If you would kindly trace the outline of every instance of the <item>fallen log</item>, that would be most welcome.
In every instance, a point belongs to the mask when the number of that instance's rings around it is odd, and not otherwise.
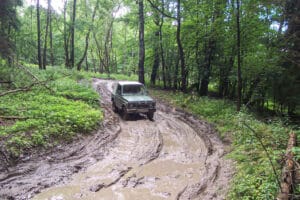
[[[28,117],[16,116],[0,116],[0,119],[7,119],[11,120],[20,119],[30,119]]]
[[[292,195],[292,189],[295,179],[294,181],[295,175],[295,161],[294,161],[292,149],[296,146],[296,135],[294,132],[290,133],[290,134],[288,143],[285,158],[285,164],[282,170],[281,179],[280,190],[277,197],[277,200],[289,200]]]

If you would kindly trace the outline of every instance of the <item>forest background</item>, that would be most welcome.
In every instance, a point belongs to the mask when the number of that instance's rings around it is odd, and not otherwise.
[[[200,98],[206,103],[213,102],[202,97],[210,96],[226,102],[233,102],[237,111],[251,109],[265,124],[277,117],[281,118],[280,129],[289,125],[299,128],[300,80],[300,2],[296,0],[188,0],[139,0],[135,1],[123,0],[51,0],[43,1],[1,0],[0,5],[0,39],[1,69],[0,80],[2,96],[6,96],[7,91],[27,91],[38,85],[44,85],[48,81],[53,81],[55,72],[61,72],[62,68],[73,71],[83,71],[110,75],[121,74],[131,77],[138,76],[138,80],[150,86],[173,91],[183,91],[172,98],[183,98],[184,107],[189,107],[189,103],[195,104],[194,100]],[[242,187],[234,187],[232,195],[254,195],[250,191],[251,181]],[[19,71],[25,70],[24,66],[30,66],[33,72],[24,72],[31,75],[28,81]],[[44,72],[35,72],[36,68],[42,70],[51,69],[52,76],[35,75]],[[267,176],[270,180],[265,188],[271,186],[269,191],[273,196],[276,188],[271,182],[273,175]],[[280,136],[279,148],[284,149],[286,138],[281,140]],[[243,136],[243,142],[253,144],[253,140]],[[256,188],[263,195],[270,194]],[[5,105],[1,110],[5,114]],[[87,126],[85,132],[92,127]],[[46,79],[41,82],[41,76]],[[94,117],[100,115],[94,113]],[[212,122],[216,121],[216,115]]]

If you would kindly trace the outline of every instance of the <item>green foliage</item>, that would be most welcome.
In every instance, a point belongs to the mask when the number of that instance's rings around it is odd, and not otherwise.
[[[235,120],[237,120],[238,124],[237,128],[234,132],[234,138],[233,147],[234,149],[229,156],[231,158],[237,161],[237,172],[234,179],[233,186],[229,195],[230,199],[238,199],[243,196],[243,199],[274,199],[278,191],[278,186],[277,181],[281,173],[281,167],[278,162],[281,158],[285,151],[288,137],[288,131],[280,121],[276,121],[266,124],[255,119],[244,111],[238,115]],[[277,174],[275,175],[272,169],[272,166],[265,151],[260,143],[260,141],[264,144],[274,166]],[[256,131],[256,135],[249,130],[245,125],[246,124]]]
[[[85,79],[84,79],[80,81],[79,82],[69,78],[65,78],[54,82],[51,87],[55,92],[55,94],[60,95],[69,99],[78,100],[84,101],[91,105],[98,106],[99,95],[94,91],[89,89],[90,87],[90,82],[89,82]]]
[[[280,176],[281,167],[278,161],[282,158],[286,148],[288,133],[290,129],[284,126],[280,120],[272,119],[266,123],[258,120],[244,109],[242,112],[238,113],[235,110],[235,104],[222,100],[212,99],[189,95],[181,93],[165,92],[154,90],[151,92],[158,98],[169,101],[175,106],[180,107],[214,124],[222,139],[232,140],[232,150],[227,157],[236,161],[236,171],[228,197],[228,199],[274,199],[278,191],[278,186],[277,181],[278,177],[273,173],[272,166],[260,142],[261,141],[265,146],[274,166],[278,176]],[[246,124],[256,131],[256,135],[244,125]],[[298,156],[300,151],[295,150]]]
[[[47,86],[52,89],[49,90],[42,86],[33,87],[31,91],[11,94],[0,97],[0,116],[12,116],[17,120],[9,120],[3,121],[4,125],[0,127],[0,141],[4,148],[13,156],[19,156],[27,149],[45,146],[46,147],[55,145],[64,141],[69,141],[79,133],[89,133],[96,128],[103,117],[102,113],[99,109],[99,104],[97,103],[99,99],[99,95],[92,89],[89,81],[85,79],[78,82],[72,78],[80,76],[78,71],[75,75],[64,77],[64,69],[62,73],[57,67],[54,74],[51,70],[36,71],[40,80],[50,78],[55,79],[55,81],[49,82]],[[85,78],[84,73],[80,78]]]
[[[63,141],[69,141],[79,133],[88,133],[95,129],[104,116],[99,109],[99,94],[94,91],[91,87],[91,78],[108,78],[122,80],[138,80],[136,75],[130,77],[120,74],[102,74],[91,72],[79,72],[76,70],[68,70],[59,66],[50,66],[45,70],[39,70],[37,66],[32,64],[25,64],[28,71],[17,68],[13,66],[7,68],[7,63],[1,59],[1,77],[5,78],[10,77],[8,81],[12,81],[11,89],[25,87],[37,81],[32,75],[34,75],[40,81],[46,81],[46,86],[41,85],[31,88],[31,91],[7,95],[0,98],[0,116],[13,116],[17,120],[9,120],[3,121],[4,125],[0,127],[0,141],[4,148],[13,156],[18,156],[28,149],[40,147],[47,147],[55,145]],[[9,89],[3,86],[1,86],[0,91],[5,91]]]

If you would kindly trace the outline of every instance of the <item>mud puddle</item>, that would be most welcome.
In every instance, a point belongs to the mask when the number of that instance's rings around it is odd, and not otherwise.
[[[94,86],[101,95],[101,103],[105,110],[106,119],[104,131],[82,142],[81,152],[78,148],[72,149],[79,158],[66,156],[59,161],[54,158],[56,165],[47,160],[36,165],[23,164],[32,170],[28,175],[12,176],[12,178],[4,178],[0,183],[5,185],[0,187],[1,191],[19,194],[16,199],[46,199],[53,200],[92,199],[107,200],[114,199],[118,200],[165,199],[224,199],[226,195],[232,175],[231,161],[224,159],[225,148],[210,125],[183,112],[176,111],[166,105],[159,103],[157,105],[158,110],[155,114],[154,121],[149,121],[144,115],[133,115],[126,121],[120,119],[118,114],[111,112],[110,93],[114,81],[94,79]],[[23,194],[19,192],[19,187],[9,189],[9,186],[16,186],[21,185],[25,183]],[[48,185],[37,186],[45,182],[34,180],[38,178],[44,179]],[[33,177],[34,183],[28,184]],[[27,190],[30,185],[32,189]]]

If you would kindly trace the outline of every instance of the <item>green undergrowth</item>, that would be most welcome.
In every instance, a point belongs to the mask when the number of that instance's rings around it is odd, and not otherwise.
[[[277,180],[279,179],[282,167],[280,162],[283,158],[287,144],[288,134],[292,129],[283,124],[281,120],[277,119],[269,119],[266,123],[257,119],[245,109],[238,113],[233,103],[228,101],[188,95],[178,92],[169,92],[158,90],[151,90],[152,94],[163,101],[170,102],[175,106],[181,108],[198,116],[198,117],[207,121],[214,125],[219,134],[221,139],[225,141],[231,141],[231,151],[227,156],[227,158],[234,160],[235,166],[235,174],[233,178],[231,188],[226,199],[275,199],[279,187]]]
[[[0,133],[1,151],[6,152],[9,156],[18,158],[21,155],[31,150],[39,148],[46,148],[70,141],[79,134],[88,134],[98,127],[103,117],[101,109],[99,105],[99,95],[91,88],[91,81],[92,75],[56,67],[50,67],[46,70],[39,70],[35,67],[29,65],[28,69],[30,73],[25,72],[24,70],[8,69],[4,72],[11,76],[10,80],[14,83],[9,87],[1,86],[0,92],[3,92],[31,86],[34,82],[41,82],[41,83],[29,88],[28,91],[22,91],[2,96],[0,96]]]

